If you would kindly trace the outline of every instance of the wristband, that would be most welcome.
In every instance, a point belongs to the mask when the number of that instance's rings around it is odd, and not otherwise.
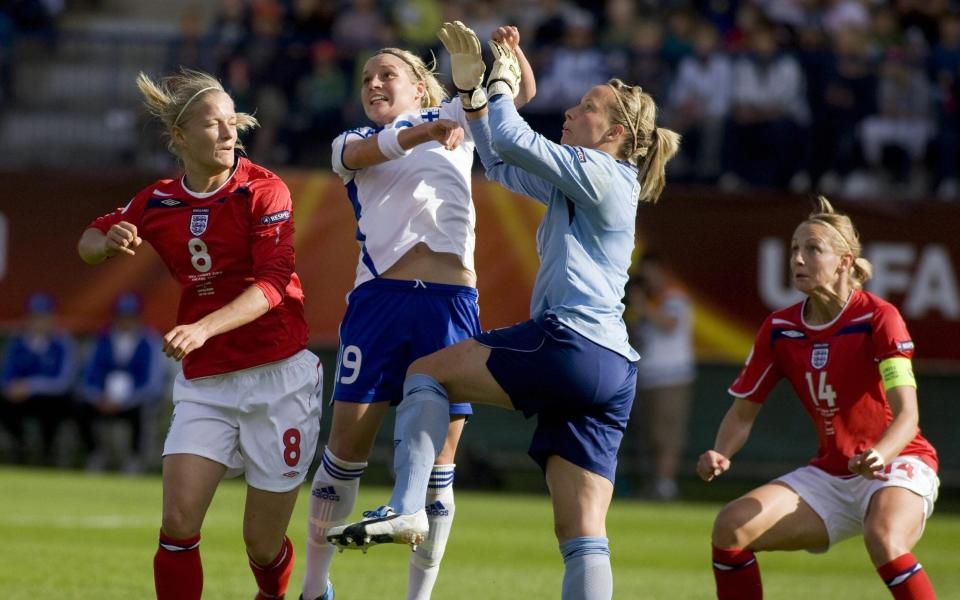
[[[497,95],[508,94],[512,97],[516,97],[516,93],[513,87],[509,81],[501,78],[488,81],[487,91],[488,97],[492,98]]]
[[[386,128],[379,132],[377,139],[377,145],[382,154],[388,159],[392,160],[404,157],[410,153],[410,150],[405,150],[400,144],[398,139],[399,129],[391,127],[392,128]]]
[[[478,87],[471,90],[460,90],[458,87],[458,91],[464,111],[469,113],[481,110],[487,106],[487,97],[482,87]]]

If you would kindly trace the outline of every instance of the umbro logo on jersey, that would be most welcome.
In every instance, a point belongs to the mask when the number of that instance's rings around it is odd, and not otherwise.
[[[316,488],[311,491],[312,496],[322,499],[336,502],[340,502],[340,496],[336,492],[334,486],[326,486],[328,487]]]
[[[178,200],[170,198],[162,200],[161,199],[160,203],[166,206],[171,206],[169,207],[176,206],[182,204],[182,202]]]
[[[288,478],[293,478],[297,477],[300,473],[297,471],[290,471],[286,472],[281,475]]]
[[[277,212],[265,215],[261,217],[261,223],[264,225],[269,225],[274,224],[288,220],[290,217],[290,210],[283,210]]]
[[[814,344],[811,355],[811,365],[816,369],[822,369],[827,364],[829,353],[829,344]]]
[[[791,338],[800,338],[804,337],[805,333],[795,330],[783,330],[781,333],[783,336]]]
[[[208,226],[210,208],[194,208],[190,218],[189,230],[192,235],[199,236],[205,232]]]

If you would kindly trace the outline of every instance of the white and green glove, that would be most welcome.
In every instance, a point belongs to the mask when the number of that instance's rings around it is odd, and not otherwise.
[[[489,45],[494,57],[494,61],[488,81],[487,90],[488,97],[492,97],[499,94],[508,94],[515,99],[519,91],[519,84],[522,77],[518,60],[513,50],[507,46],[491,39]]]
[[[444,23],[437,35],[451,56],[452,74],[453,80],[461,99],[464,110],[468,112],[474,112],[485,108],[487,104],[487,98],[482,87],[485,66],[482,59],[480,43],[474,31],[467,27],[459,20],[452,23]]]

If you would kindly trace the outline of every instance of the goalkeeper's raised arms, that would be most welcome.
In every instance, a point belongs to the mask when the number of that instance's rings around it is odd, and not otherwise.
[[[504,44],[490,39],[489,45],[494,57],[494,61],[488,81],[487,92],[488,96],[492,97],[499,94],[510,94],[511,98],[515,98],[519,91],[519,84],[522,77],[518,60],[513,50]]]
[[[465,111],[472,112],[480,110],[486,107],[487,99],[482,87],[485,66],[482,59],[480,42],[474,31],[467,27],[460,20],[443,24],[437,35],[451,56],[452,74],[453,80],[461,99]]]

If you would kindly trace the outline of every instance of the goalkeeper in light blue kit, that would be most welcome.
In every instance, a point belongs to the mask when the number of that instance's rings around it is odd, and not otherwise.
[[[679,135],[655,126],[656,106],[649,95],[616,79],[590,89],[577,105],[566,111],[561,144],[551,142],[532,130],[515,110],[512,100],[519,87],[520,71],[515,57],[504,41],[517,31],[512,28],[499,28],[490,43],[495,59],[487,85],[489,115],[469,124],[488,177],[548,206],[536,238],[541,262],[531,300],[531,320],[471,338],[414,361],[408,369],[395,430],[397,480],[389,505],[370,512],[366,520],[329,530],[328,540],[345,548],[362,548],[381,543],[419,544],[427,532],[424,498],[434,460],[443,447],[451,401],[489,404],[539,417],[529,453],[544,471],[552,500],[556,532],[565,565],[562,599],[611,599],[613,582],[604,520],[612,497],[617,454],[634,398],[637,353],[629,346],[621,302],[633,252],[637,201],[656,201],[664,186],[665,164],[678,150]],[[458,22],[445,24],[439,36],[451,55],[454,81],[464,103],[478,102],[484,69],[475,33]]]

